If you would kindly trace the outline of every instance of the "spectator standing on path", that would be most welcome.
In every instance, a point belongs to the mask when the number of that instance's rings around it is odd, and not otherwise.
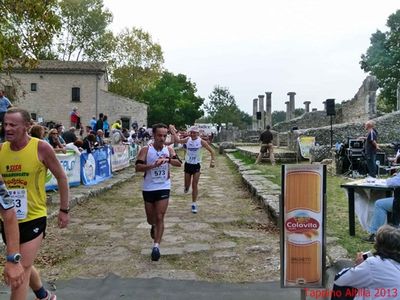
[[[122,125],[120,124],[122,124],[121,120],[117,120],[112,124],[111,128],[112,130],[117,129],[115,130],[120,130],[122,129]]]
[[[3,90],[0,90],[0,121],[2,124],[4,120],[4,116],[8,109],[9,108],[13,106],[7,97],[5,97],[4,92]]]
[[[270,160],[272,165],[275,165],[275,160],[273,150],[273,146],[272,141],[273,139],[273,135],[270,130],[270,126],[268,125],[267,124],[266,129],[266,130],[261,133],[259,140],[261,141],[261,145],[260,152],[256,160],[255,164],[259,164],[265,154],[265,153],[269,152],[269,154]]]
[[[215,165],[215,155],[213,150],[207,142],[199,137],[199,128],[195,126],[190,127],[189,132],[189,136],[182,139],[178,137],[176,128],[172,125],[169,126],[170,131],[173,136],[175,143],[179,143],[184,144],[186,150],[184,170],[184,191],[186,194],[189,190],[190,185],[192,185],[192,202],[191,207],[192,213],[198,213],[198,207],[197,203],[198,197],[198,185],[200,176],[201,164],[202,159],[201,150],[203,147],[210,152],[211,156],[210,166],[212,169]]]
[[[76,129],[80,129],[80,123],[81,123],[80,119],[80,115],[78,111],[78,107],[75,106],[70,113],[70,127],[75,127]]]
[[[6,96],[5,98],[4,91],[2,90],[0,90],[0,123],[3,124],[4,120],[4,116],[8,108],[12,107],[12,105],[8,98]],[[4,128],[3,125],[0,129],[0,140],[4,141]]]
[[[92,119],[90,120],[88,125],[90,126],[87,126],[91,129],[87,130],[87,134],[89,134],[90,130],[95,130],[96,125],[97,123],[96,116],[92,116]]]
[[[347,289],[357,288],[357,294],[353,299],[400,299],[400,228],[396,228],[388,225],[384,225],[377,230],[376,241],[374,247],[376,251],[369,257],[367,256],[363,257],[363,253],[357,253],[354,267],[344,269],[336,275],[333,290],[335,292],[340,288],[343,296],[348,294]],[[346,297],[340,297],[341,300]],[[340,287],[344,287],[345,291]],[[334,295],[339,293],[333,293]],[[334,296],[332,299],[336,299]]]
[[[110,126],[108,120],[108,116],[106,115],[104,115],[103,120],[103,130],[105,138],[108,138],[110,135]]]
[[[171,186],[170,171],[170,165],[180,167],[181,163],[173,148],[164,144],[167,136],[167,126],[164,124],[155,124],[152,129],[154,138],[154,142],[147,146],[145,146],[139,151],[136,162],[136,172],[144,172],[144,178],[142,191],[147,221],[151,226],[150,234],[154,241],[151,256],[152,261],[158,261],[160,257],[159,245],[160,245],[164,230],[164,217],[167,210],[169,199]]]
[[[367,131],[367,136],[362,138],[366,141],[364,147],[368,171],[368,175],[372,177],[376,177],[377,166],[376,165],[376,156],[377,150],[380,150],[377,143],[377,132],[375,128],[375,122],[370,120],[365,123],[364,127]]]
[[[58,216],[58,227],[65,228],[69,222],[69,190],[67,177],[51,146],[46,142],[29,136],[28,132],[30,125],[30,115],[28,111],[18,108],[10,108],[6,114],[4,122],[6,142],[1,145],[0,152],[0,172],[3,177],[12,197],[18,208],[17,215],[19,225],[21,262],[24,269],[25,277],[23,282],[19,288],[15,290],[15,299],[26,299],[29,285],[38,299],[56,299],[55,295],[44,289],[38,272],[33,265],[45,234],[47,215],[45,183],[48,168],[56,178],[60,195],[60,210]]]
[[[93,128],[91,129],[95,131],[93,132],[97,132],[98,129],[103,130],[103,126],[104,124],[103,122],[104,114],[102,113],[99,114],[99,119],[97,120],[95,129]]]

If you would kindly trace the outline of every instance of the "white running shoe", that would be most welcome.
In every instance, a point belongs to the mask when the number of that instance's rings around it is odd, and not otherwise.
[[[198,208],[196,203],[192,203],[191,208],[192,213],[196,214],[198,212]]]

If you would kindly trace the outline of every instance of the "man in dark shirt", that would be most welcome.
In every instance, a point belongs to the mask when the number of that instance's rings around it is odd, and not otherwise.
[[[96,133],[98,129],[103,130],[103,121],[104,115],[105,114],[101,113],[99,114],[99,118],[96,123],[96,128],[94,129],[92,128]]]
[[[272,145],[273,136],[270,130],[270,126],[268,125],[267,124],[266,129],[266,130],[261,133],[260,137],[261,145],[260,152],[257,158],[255,163],[257,164],[261,162],[262,158],[266,152],[270,152],[269,153],[270,160],[272,165],[275,165],[275,161],[273,151],[273,143]]]
[[[367,130],[367,134],[364,138],[365,142],[365,154],[368,170],[368,175],[372,177],[376,177],[377,166],[376,165],[376,156],[377,150],[380,150],[378,145],[377,142],[377,132],[375,128],[375,123],[370,120],[366,122],[364,126],[365,130]]]

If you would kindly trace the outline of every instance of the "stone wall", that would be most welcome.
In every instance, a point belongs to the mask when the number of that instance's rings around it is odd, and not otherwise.
[[[400,110],[374,119],[378,133],[378,143],[388,143],[400,141]],[[347,141],[348,138],[356,138],[361,136],[365,136],[366,132],[364,128],[364,122],[357,122],[355,123],[337,124],[332,127],[333,131],[333,143]],[[316,137],[316,143],[323,145],[330,145],[330,133],[331,129],[329,125],[324,127],[304,129],[305,130],[299,130],[298,133]],[[288,133],[283,133],[281,137],[286,137]],[[296,137],[294,134],[292,138]]]
[[[349,101],[343,101],[340,108],[337,112],[337,123],[358,122],[364,122],[377,116],[376,103],[376,93],[378,86],[376,77],[372,76],[368,76],[363,82],[362,86],[359,89],[355,96]]]
[[[325,111],[312,111],[314,112],[304,113],[303,115],[284,122],[280,122],[272,126],[273,130],[280,132],[289,131],[294,127],[298,127],[300,129],[304,129],[312,127],[316,128],[325,126],[330,125],[330,116],[327,116]],[[335,118],[333,118],[333,123],[336,123]]]
[[[122,118],[129,119],[131,125],[135,120],[140,126],[147,123],[147,105],[136,101],[132,101],[131,99],[127,98],[114,94],[107,91],[101,90],[100,93],[100,97],[101,101],[98,109],[102,112],[108,112],[108,118],[110,123]]]
[[[336,124],[360,122],[362,123],[377,116],[376,105],[376,91],[378,87],[376,78],[373,76],[368,76],[363,82],[357,93],[351,100],[342,102],[340,107],[336,112],[336,116],[332,116],[332,123]],[[273,129],[279,132],[289,131],[294,127],[298,127],[299,129],[316,128],[330,125],[330,116],[326,116],[326,110],[322,111],[314,111],[302,114],[303,115],[293,119],[273,125]]]

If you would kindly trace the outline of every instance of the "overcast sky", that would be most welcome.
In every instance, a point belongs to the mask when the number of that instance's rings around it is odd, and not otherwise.
[[[311,108],[323,109],[322,102],[329,98],[335,98],[337,103],[350,99],[355,95],[367,75],[360,68],[359,62],[361,54],[365,53],[370,44],[370,37],[376,30],[387,31],[386,22],[388,17],[400,8],[400,0],[384,0],[380,1],[364,0],[249,0],[245,1],[229,0],[104,0],[104,5],[113,13],[114,19],[112,29],[116,33],[127,27],[139,27],[150,33],[154,41],[161,45],[165,61],[165,67],[171,72],[184,74],[197,85],[198,95],[208,100],[208,96],[216,85],[227,87],[234,96],[240,109],[252,115],[252,99],[268,91],[272,92],[272,110],[286,110],[287,92],[296,92],[296,108],[303,108],[303,101],[311,101]]]

